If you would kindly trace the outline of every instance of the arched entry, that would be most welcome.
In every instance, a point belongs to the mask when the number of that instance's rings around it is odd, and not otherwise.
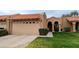
[[[76,22],[76,31],[79,31],[79,22]]]
[[[59,32],[59,24],[56,20],[56,22],[54,22],[54,30],[55,32]]]
[[[48,22],[48,27],[49,31],[52,31],[52,22]]]

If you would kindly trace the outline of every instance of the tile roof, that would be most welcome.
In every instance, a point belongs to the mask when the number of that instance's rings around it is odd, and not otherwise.
[[[27,20],[30,19],[28,20],[36,19],[40,19],[41,18],[41,14],[16,14],[14,15],[10,15],[0,16],[0,20],[10,19],[17,20],[25,20],[23,19]]]
[[[75,22],[79,21],[79,17],[70,17],[66,18],[66,19],[71,22]]]
[[[56,17],[49,17],[51,18],[47,18],[50,19],[60,19]]]

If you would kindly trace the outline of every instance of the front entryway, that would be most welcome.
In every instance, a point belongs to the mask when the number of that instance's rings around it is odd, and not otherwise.
[[[52,22],[48,22],[48,30],[51,31],[52,31]]]
[[[59,24],[56,20],[56,22],[54,22],[54,30],[55,32],[59,32]]]
[[[76,22],[76,31],[78,31],[79,33],[79,22]]]

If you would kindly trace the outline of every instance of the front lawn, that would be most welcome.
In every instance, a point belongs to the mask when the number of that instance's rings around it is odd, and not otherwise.
[[[28,48],[79,48],[79,33],[78,32],[74,33],[70,32],[59,32],[61,33],[57,32],[55,34],[54,32],[54,37],[49,38],[45,37],[46,38],[39,37],[37,38],[26,47]]]

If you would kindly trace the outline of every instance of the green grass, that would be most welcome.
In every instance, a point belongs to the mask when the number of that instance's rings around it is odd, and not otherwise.
[[[49,38],[47,37],[44,38],[40,37],[37,38],[26,47],[28,48],[79,48],[79,33],[78,32],[74,33],[70,32],[59,32],[61,33],[57,32],[55,34],[54,32],[54,37]]]

